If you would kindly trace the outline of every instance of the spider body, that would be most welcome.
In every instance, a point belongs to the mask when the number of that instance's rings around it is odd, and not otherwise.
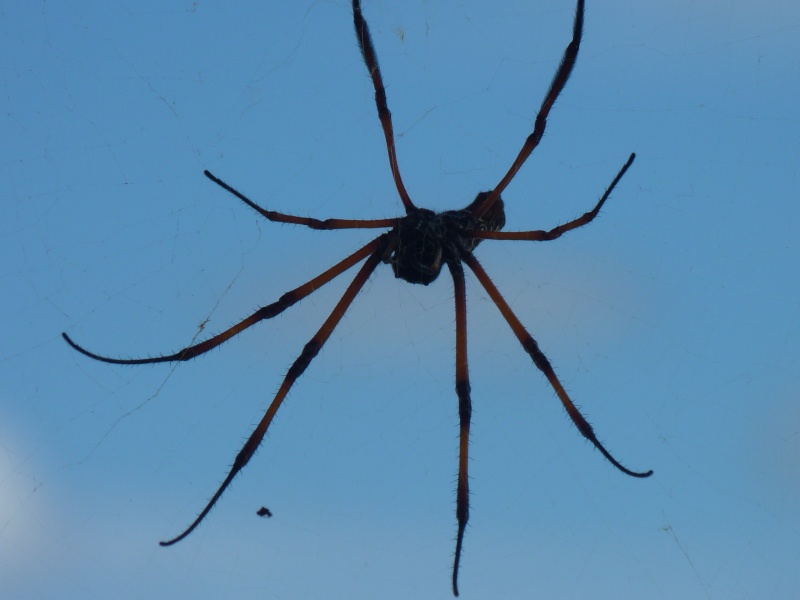
[[[93,359],[108,363],[130,365],[191,360],[220,345],[256,323],[273,318],[357,264],[362,265],[328,317],[291,366],[263,416],[237,455],[225,479],[197,517],[181,534],[160,544],[169,546],[185,538],[199,525],[234,479],[256,452],[290,389],[318,354],[375,269],[382,263],[390,263],[397,278],[426,286],[436,279],[446,264],[452,278],[455,304],[455,389],[458,401],[459,431],[458,468],[456,499],[457,534],[452,573],[452,591],[458,596],[458,575],[464,534],[469,516],[469,436],[472,411],[467,352],[467,309],[464,264],[468,267],[500,312],[524,350],[548,381],[576,428],[615,468],[628,475],[641,478],[650,476],[653,471],[631,471],[615,459],[597,438],[592,428],[570,398],[538,344],[514,313],[473,253],[482,240],[550,241],[592,222],[636,157],[632,154],[592,209],[581,216],[548,230],[504,231],[505,215],[501,194],[542,139],[550,110],[564,87],[575,65],[583,29],[584,0],[577,0],[572,36],[534,121],[534,126],[508,171],[490,191],[482,192],[464,209],[437,213],[414,205],[403,183],[397,161],[392,122],[382,77],[372,40],[358,0],[352,0],[355,31],[362,57],[375,90],[375,102],[386,145],[392,176],[406,215],[385,219],[315,219],[265,209],[208,171],[203,172],[208,178],[272,222],[296,224],[319,230],[380,228],[389,229],[312,279],[280,296],[277,301],[264,306],[231,327],[203,341],[173,353],[148,358],[122,359],[95,354],[77,344],[64,332],[63,337],[72,348]]]
[[[399,220],[396,226],[397,236],[395,247],[387,261],[391,264],[396,277],[411,283],[427,285],[437,279],[444,265],[461,261],[464,254],[472,252],[482,240],[470,234],[475,231],[500,231],[505,224],[505,217],[503,201],[499,196],[488,212],[478,217],[474,216],[474,211],[485,199],[489,192],[481,192],[471,204],[460,210],[452,210],[436,213],[428,209],[417,208]]]

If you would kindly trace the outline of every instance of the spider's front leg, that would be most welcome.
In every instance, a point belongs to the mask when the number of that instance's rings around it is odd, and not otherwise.
[[[512,165],[506,174],[490,193],[482,204],[474,210],[474,216],[479,217],[486,213],[511,181],[541,140],[546,128],[547,118],[552,107],[564,88],[575,66],[582,37],[585,5],[585,0],[577,0],[572,37],[564,52],[561,61],[535,119],[534,130],[527,138]]]
[[[411,199],[404,185],[397,161],[396,151],[391,113],[388,108],[386,93],[375,49],[371,37],[368,25],[363,16],[359,0],[353,0],[352,5],[355,32],[363,58],[375,90],[375,100],[378,114],[384,134],[392,175],[402,202],[407,214],[416,208]]]

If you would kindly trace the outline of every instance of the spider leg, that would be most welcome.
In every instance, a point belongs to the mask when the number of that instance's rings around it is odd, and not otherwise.
[[[546,119],[555,101],[565,86],[575,64],[581,40],[584,15],[584,0],[578,0],[573,27],[573,38],[566,48],[559,66],[555,74],[548,91],[536,117],[533,132],[529,135],[510,169],[503,178],[474,212],[474,216],[478,218],[484,215],[505,189],[540,141],[546,128]]]
[[[381,247],[383,236],[380,236],[313,279],[281,296],[278,301],[260,308],[251,315],[228,329],[202,342],[187,347],[173,354],[146,358],[132,359],[111,358],[90,352],[73,341],[66,333],[62,333],[62,337],[75,350],[93,359],[108,363],[130,365],[180,361],[186,361],[205,353],[262,320],[272,318],[312,293]]]
[[[160,542],[160,546],[168,546],[179,542],[192,532],[205,517],[221,496],[236,475],[249,461],[261,443],[274,417],[292,386],[320,351],[358,293],[381,261],[389,244],[394,237],[388,232],[377,238],[375,248],[319,330],[305,346],[302,352],[289,369],[278,391],[261,420],[236,457],[230,471],[217,491],[202,511],[186,530],[176,537],[169,540]]]
[[[598,215],[600,210],[616,186],[635,159],[635,153],[632,153],[628,160],[616,176],[594,208],[580,217],[547,231],[542,230],[509,232],[505,231],[473,230],[465,234],[477,239],[515,240],[538,241],[548,241],[556,239],[565,233],[573,229],[581,227],[591,222]]]
[[[537,343],[513,312],[485,271],[472,254],[465,254],[462,258],[474,273],[492,300],[496,305],[518,339],[537,367],[546,377],[561,401],[568,414],[582,435],[586,438],[619,470],[631,476],[642,478],[652,475],[652,469],[645,472],[631,471],[619,463],[604,447],[597,438],[592,428],[571,400],[556,375],[550,363],[540,349]]]
[[[367,23],[363,16],[359,0],[353,0],[352,5],[355,31],[363,59],[373,83],[375,91],[375,100],[379,117],[385,138],[392,175],[399,194],[407,213],[416,208],[406,190],[398,167],[391,114],[388,108],[386,94],[378,61]]]
[[[459,405],[460,434],[456,513],[458,528],[452,578],[452,588],[455,596],[459,596],[457,581],[464,533],[469,516],[468,457],[470,423],[472,411],[467,352],[467,320],[465,282],[463,268],[459,262],[447,261],[453,279],[455,302],[456,336],[456,389]]]
[[[215,176],[206,169],[203,174],[212,181],[242,201],[270,221],[303,225],[316,230],[328,230],[395,227],[398,218],[366,220],[356,219],[327,219],[323,220],[307,217],[302,217],[264,209],[231,186]]]

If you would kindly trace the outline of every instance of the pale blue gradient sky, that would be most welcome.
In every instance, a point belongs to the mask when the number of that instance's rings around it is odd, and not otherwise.
[[[294,359],[330,310],[352,274],[209,355],[179,366],[123,367],[94,363],[64,345],[61,330],[95,351],[132,357],[169,351],[225,327],[327,267],[368,240],[371,232],[316,232],[266,222],[201,176],[205,167],[271,208],[305,215],[376,218],[400,215],[369,83],[355,43],[348,1],[263,3],[15,2],[2,7],[1,126],[3,343],[0,367],[0,588],[8,598],[447,598],[453,548],[457,439],[452,292],[447,277],[426,288],[395,281],[386,266],[379,270],[285,404],[260,451],[198,531],[167,550],[156,543],[181,531],[211,495]],[[553,243],[484,243],[476,254],[548,356],[609,449],[632,469],[656,469],[652,479],[640,482],[619,474],[574,431],[553,393],[471,276],[467,280],[473,397],[472,507],[460,577],[463,598],[793,598],[800,585],[800,110],[800,8],[795,1],[647,2],[589,2],[581,56],[540,147],[504,194],[510,229],[550,228],[589,209],[632,150],[639,157],[596,222]],[[436,209],[459,208],[503,176],[524,139],[569,36],[574,5],[568,0],[481,2],[365,0],[398,134],[398,156],[407,187],[417,204]],[[254,514],[263,504],[275,514],[269,521]]]

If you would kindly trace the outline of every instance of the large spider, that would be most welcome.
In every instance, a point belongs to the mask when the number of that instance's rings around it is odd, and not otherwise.
[[[539,370],[545,375],[576,427],[617,469],[630,476],[642,478],[650,476],[653,471],[635,472],[621,465],[598,440],[592,428],[573,403],[537,343],[524,327],[473,254],[474,250],[483,239],[502,240],[549,241],[592,221],[634,160],[635,154],[631,155],[592,210],[575,219],[549,230],[503,232],[505,217],[501,195],[541,139],[546,127],[546,118],[574,68],[581,39],[584,15],[584,0],[577,0],[572,36],[535,120],[534,128],[507,173],[492,190],[480,192],[466,208],[438,213],[414,205],[404,185],[397,162],[392,122],[381,73],[372,40],[358,0],[353,0],[352,6],[355,30],[362,56],[374,86],[377,109],[385,139],[392,175],[406,213],[403,217],[370,220],[348,219],[318,219],[296,216],[264,209],[208,171],[203,172],[207,177],[271,221],[296,224],[319,230],[378,228],[390,229],[308,282],[284,294],[275,302],[259,309],[239,323],[207,340],[169,355],[135,359],[112,358],[92,353],[72,341],[66,333],[61,334],[69,345],[86,356],[107,363],[132,365],[189,360],[207,352],[260,321],[274,317],[363,260],[362,266],[329,316],[292,365],[263,417],[238,454],[229,473],[209,502],[187,529],[175,538],[161,542],[162,547],[172,545],[190,534],[210,511],[236,475],[249,461],[260,444],[289,390],[320,351],[362,287],[381,262],[391,264],[395,276],[411,283],[427,285],[434,281],[446,264],[454,283],[456,338],[456,367],[455,386],[459,405],[460,435],[456,509],[457,535],[452,577],[453,594],[458,595],[457,579],[464,533],[469,514],[468,469],[468,452],[471,406],[467,351],[466,295],[463,262],[473,272]]]

